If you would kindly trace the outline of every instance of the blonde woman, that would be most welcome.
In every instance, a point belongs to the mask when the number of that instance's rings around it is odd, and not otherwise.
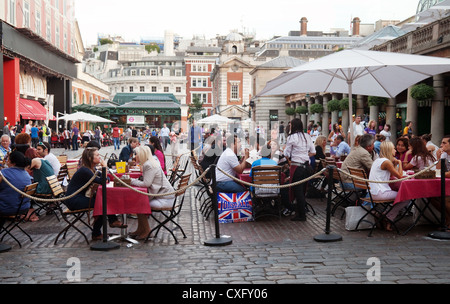
[[[375,136],[377,132],[376,131],[376,122],[374,120],[370,120],[368,124],[368,126],[364,131],[365,134],[370,134],[374,136]]]
[[[131,179],[131,185],[146,188],[148,189],[148,193],[153,194],[161,194],[173,192],[174,190],[163,171],[159,162],[155,160],[148,146],[140,146],[135,149],[136,153],[136,161],[140,166],[143,178],[143,180],[135,179]],[[138,240],[144,240],[150,232],[150,228],[147,215],[143,214],[138,214],[138,226],[135,232],[130,233],[130,235]],[[174,194],[166,196],[149,197],[151,209],[158,209],[168,207],[172,207],[175,198]]]
[[[378,181],[389,181],[391,177],[402,178],[403,176],[402,162],[394,157],[396,152],[393,143],[384,141],[380,146],[380,157],[374,161],[370,171],[369,180]],[[394,200],[398,192],[391,189],[388,183],[373,183],[369,182],[371,195],[374,200]],[[409,203],[405,201],[396,204],[386,216],[388,220],[393,222],[397,216],[400,210]],[[386,230],[392,231],[391,223],[387,222],[386,225]]]

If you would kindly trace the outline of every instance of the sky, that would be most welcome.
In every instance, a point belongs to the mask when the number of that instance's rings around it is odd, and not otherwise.
[[[75,16],[78,21],[81,33],[85,46],[95,44],[98,34],[121,36],[127,41],[139,42],[141,38],[150,37],[164,37],[164,31],[169,30],[186,39],[190,39],[194,36],[209,38],[215,38],[217,34],[226,35],[234,30],[256,34],[256,39],[262,40],[269,39],[275,36],[286,36],[291,31],[300,29],[299,21],[303,17],[308,18],[308,31],[327,31],[332,28],[343,28],[349,31],[351,20],[355,17],[359,17],[362,23],[374,23],[378,20],[403,20],[415,14],[419,0],[265,0],[224,0],[220,1],[202,0],[189,1],[183,0],[75,0]]]

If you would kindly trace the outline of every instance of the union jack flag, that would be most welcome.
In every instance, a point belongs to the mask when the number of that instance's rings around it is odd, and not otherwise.
[[[231,223],[253,221],[252,202],[250,192],[246,191],[247,192],[235,193],[218,193],[217,196],[218,203],[219,223]]]

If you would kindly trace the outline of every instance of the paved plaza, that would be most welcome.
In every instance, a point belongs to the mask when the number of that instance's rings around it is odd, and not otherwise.
[[[187,197],[179,221],[188,236],[184,239],[178,230],[179,245],[175,243],[169,234],[164,232],[148,242],[130,245],[126,242],[120,242],[120,248],[108,251],[93,251],[77,231],[70,231],[66,238],[59,240],[57,245],[53,244],[57,234],[65,226],[52,215],[41,215],[39,222],[27,223],[23,227],[32,235],[33,243],[16,231],[23,245],[20,249],[12,239],[5,237],[3,243],[11,245],[13,250],[0,254],[0,283],[5,284],[27,283],[34,284],[54,283],[71,284],[85,283],[165,284],[326,284],[335,283],[378,284],[382,283],[407,284],[415,283],[426,284],[450,283],[450,242],[429,238],[428,234],[439,227],[429,225],[416,226],[406,236],[376,229],[372,237],[368,237],[368,231],[347,231],[344,226],[345,220],[341,218],[342,210],[338,210],[335,216],[331,217],[330,232],[342,236],[342,241],[332,242],[318,242],[313,238],[324,233],[326,225],[326,199],[309,199],[314,209],[308,213],[306,222],[292,222],[289,217],[278,218],[268,217],[252,222],[219,225],[221,235],[230,237],[232,244],[225,246],[205,246],[204,242],[216,238],[216,228],[213,216],[205,218],[199,210],[201,201],[194,198],[198,188],[192,186],[186,193]],[[128,218],[130,232],[137,226],[137,219]],[[79,156],[83,150],[67,152],[69,158]],[[114,152],[112,147],[105,147],[100,150],[101,154]],[[119,229],[108,228],[108,232],[118,233]],[[57,156],[65,149],[53,149]]]

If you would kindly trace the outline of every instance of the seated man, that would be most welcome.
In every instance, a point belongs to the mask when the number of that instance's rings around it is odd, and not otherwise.
[[[369,173],[373,163],[372,154],[374,147],[374,137],[369,134],[365,134],[360,137],[359,145],[353,148],[353,150],[348,155],[345,159],[340,170],[348,172],[348,167],[355,168],[364,169],[366,172],[368,178]],[[341,174],[344,189],[354,189],[352,178],[347,175],[342,173]]]
[[[344,141],[344,137],[342,135],[338,135],[330,146],[330,154],[336,156],[336,157],[340,157],[345,154],[347,155],[350,154],[351,149],[349,145]]]
[[[121,151],[119,155],[119,161],[126,162],[127,162],[131,159],[133,155],[133,151],[139,144],[139,140],[136,138],[131,137],[128,141],[128,145],[125,146]]]
[[[235,135],[230,135],[227,139],[227,148],[221,155],[217,163],[216,173],[216,178],[217,184],[216,188],[217,192],[234,193],[243,192],[247,190],[243,185],[237,183],[231,178],[226,175],[219,170],[217,168],[221,169],[231,176],[236,176],[237,174],[241,174],[247,165],[246,161],[249,157],[249,153],[248,149],[245,149],[245,154],[242,159],[240,163],[238,159],[237,154],[241,149],[241,143],[239,138]]]

